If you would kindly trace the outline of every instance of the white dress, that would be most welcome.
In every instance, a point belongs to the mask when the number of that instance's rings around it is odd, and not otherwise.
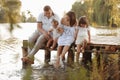
[[[78,27],[80,26],[77,27],[78,31],[76,41],[75,43],[78,44],[82,44],[84,40],[87,40],[88,42],[88,34],[89,26],[88,28]]]
[[[64,32],[63,33],[58,39],[58,46],[63,46],[67,45],[70,46],[74,41],[75,27],[72,27],[63,25]]]
[[[57,29],[53,28],[52,27],[53,30],[51,35],[53,38],[54,39],[58,38],[58,37],[62,34],[58,33]]]

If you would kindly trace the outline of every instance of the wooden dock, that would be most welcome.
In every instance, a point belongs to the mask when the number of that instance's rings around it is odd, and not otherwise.
[[[92,55],[91,57],[92,53],[95,53],[97,58],[98,63],[98,67],[100,64],[99,60],[100,62],[100,55],[103,54],[118,54],[118,58],[119,72],[120,70],[120,45],[116,45],[104,44],[96,44],[90,43],[92,44],[88,44],[86,48],[84,53],[83,54],[82,62],[86,65],[88,63],[92,63],[92,57],[91,59]],[[75,50],[76,52],[75,47],[76,46],[72,45],[68,52],[67,61],[68,64],[73,64],[74,62]],[[23,40],[22,52],[23,56],[24,57],[28,55],[27,49],[28,47],[28,41],[27,40]],[[28,63],[23,63],[23,69],[27,64]],[[46,59],[51,57],[45,57]]]

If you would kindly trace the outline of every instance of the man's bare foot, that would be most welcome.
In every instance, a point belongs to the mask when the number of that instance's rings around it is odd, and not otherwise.
[[[23,57],[21,60],[24,62],[26,62],[30,64],[34,64],[34,60],[30,59],[32,58],[27,57]]]

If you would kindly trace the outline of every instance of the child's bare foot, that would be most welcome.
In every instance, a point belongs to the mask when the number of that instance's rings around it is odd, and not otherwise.
[[[49,50],[51,51],[55,49],[53,48],[52,46]]]
[[[85,52],[84,49],[85,48],[81,48],[81,52],[84,53]]]
[[[55,63],[54,65],[53,63],[54,68],[58,69],[60,66],[60,64],[59,63]]]
[[[61,68],[64,68],[64,63],[62,57],[60,57],[60,64]]]

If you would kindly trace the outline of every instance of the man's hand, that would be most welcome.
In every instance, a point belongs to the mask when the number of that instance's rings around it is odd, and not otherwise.
[[[43,34],[48,41],[50,39],[50,35],[46,32],[43,33],[45,34]]]
[[[37,27],[40,32],[44,35],[47,40],[50,38],[50,34],[49,36],[48,32],[45,31],[42,27],[42,22],[38,22],[40,23],[37,23]]]

